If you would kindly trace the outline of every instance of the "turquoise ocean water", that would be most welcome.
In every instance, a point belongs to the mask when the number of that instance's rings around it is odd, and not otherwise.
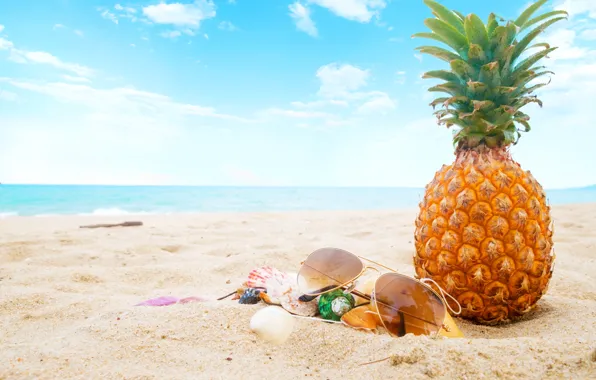
[[[305,210],[366,210],[411,208],[416,207],[424,191],[422,188],[319,188],[277,187],[209,187],[157,186],[87,186],[65,185],[0,185],[0,217],[19,216],[43,216],[64,214],[97,215],[117,215],[146,213],[229,212],[251,212]],[[596,186],[565,190],[546,190],[551,204],[596,202]]]

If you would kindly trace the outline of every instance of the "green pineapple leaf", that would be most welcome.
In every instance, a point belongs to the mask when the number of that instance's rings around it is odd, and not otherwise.
[[[467,87],[466,96],[467,96],[472,100],[484,100],[485,98],[485,92],[486,94],[488,88],[487,85],[481,82],[477,81],[471,81],[467,82]]]
[[[477,70],[474,69],[469,63],[464,60],[460,59],[450,60],[450,64],[452,72],[456,74],[460,78],[465,81],[472,80],[476,79],[477,75]]]
[[[494,61],[481,67],[479,75],[479,81],[483,83],[492,88],[501,86],[501,79],[498,61]]]
[[[488,18],[486,29],[487,29],[487,35],[490,39],[496,27],[499,26],[494,13],[490,13],[489,17]]]
[[[528,71],[532,65],[533,65],[553,51],[557,49],[557,47],[553,47],[551,48],[545,49],[528,57],[522,61],[517,64],[514,69],[510,76],[511,81],[515,82],[519,76]]]
[[[442,92],[447,93],[453,96],[455,96],[461,93],[462,91],[462,86],[456,83],[451,82],[447,82],[429,88],[428,91],[431,92]]]
[[[461,20],[463,22],[465,18],[465,17],[461,12],[454,10],[451,11],[458,16]]]
[[[531,5],[526,9],[525,9],[519,17],[515,20],[515,24],[521,28],[529,20],[533,13],[534,13],[543,5],[548,1],[546,0],[540,0],[535,3]]]
[[[465,36],[456,29],[447,23],[439,19],[427,18],[424,22],[426,26],[430,28],[433,32],[437,34],[450,46],[457,52],[460,53],[460,52],[468,49],[468,42]]]
[[[480,46],[483,50],[487,50],[489,47],[489,43],[488,34],[485,26],[481,19],[475,14],[469,14],[465,19],[464,26],[466,35],[468,40],[470,44],[476,44]]]
[[[438,104],[444,104],[448,99],[449,101],[450,97],[441,97],[434,99],[429,105],[433,107],[434,110]]]
[[[530,103],[537,103],[541,108],[543,105],[542,101],[535,96],[526,96],[518,99],[511,105],[517,109],[520,109],[526,105]]]
[[[487,56],[485,52],[481,46],[476,44],[471,43],[468,52],[468,59],[471,65],[478,67],[481,66],[487,62]]]
[[[464,29],[464,25],[461,18],[457,15],[442,5],[432,0],[424,0],[424,3],[432,10],[436,17],[445,22],[454,28],[461,33],[465,33]]]
[[[423,74],[422,78],[425,79],[432,78],[441,79],[450,82],[461,82],[461,78],[452,72],[444,70],[433,70],[427,72]]]
[[[461,59],[462,57],[456,54],[445,49],[433,46],[423,46],[415,49],[424,54],[428,54],[445,61],[449,62],[453,60]]]
[[[543,20],[556,15],[563,15],[568,16],[568,12],[561,10],[555,10],[557,11],[552,11],[539,16],[525,23],[523,27],[520,28],[520,32],[523,31],[529,27]]]
[[[524,128],[523,132],[529,132],[531,129],[531,127],[528,121],[522,119],[514,118],[514,121],[524,126]]]
[[[517,43],[514,51],[512,57],[512,63],[519,57],[534,38],[535,38],[548,27],[556,22],[567,18],[565,17],[558,17],[545,22],[530,32],[521,40]]]
[[[424,32],[419,32],[421,33],[416,33],[411,36],[411,38],[426,38],[433,39],[437,41],[442,43],[447,44],[443,38],[436,34],[431,32],[432,33]]]

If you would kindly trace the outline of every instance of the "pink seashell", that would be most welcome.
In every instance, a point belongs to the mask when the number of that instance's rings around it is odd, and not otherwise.
[[[246,283],[247,287],[254,288],[265,288],[269,296],[276,298],[286,293],[296,287],[296,279],[292,277],[288,274],[270,266],[265,266],[251,270],[249,274]]]
[[[172,305],[178,303],[183,304],[193,302],[202,302],[209,301],[214,299],[213,297],[193,296],[188,297],[184,298],[180,298],[171,296],[164,296],[156,298],[147,300],[137,304],[134,306],[167,306]]]
[[[160,297],[152,299],[147,300],[135,305],[136,306],[166,306],[174,304],[178,302],[179,298],[171,296],[162,296],[164,297]]]

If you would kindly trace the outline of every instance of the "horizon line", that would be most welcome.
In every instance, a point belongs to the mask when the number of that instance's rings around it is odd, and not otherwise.
[[[343,189],[355,188],[364,189],[377,189],[381,188],[390,189],[424,189],[426,185],[424,186],[395,186],[373,185],[351,185],[347,186],[341,185],[199,185],[177,184],[87,184],[65,183],[58,184],[44,183],[4,183],[0,182],[0,186],[65,186],[114,187],[186,187],[221,188],[303,188],[322,189],[320,188]],[[554,187],[548,188],[544,187],[544,190],[567,190],[586,189],[596,187],[596,184],[571,187]]]

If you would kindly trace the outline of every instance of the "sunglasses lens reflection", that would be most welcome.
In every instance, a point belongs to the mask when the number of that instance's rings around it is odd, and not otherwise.
[[[416,335],[427,335],[441,330],[446,311],[441,298],[425,285],[411,278],[395,273],[388,273],[380,276],[376,281],[374,295],[371,300],[373,304],[373,309],[377,310],[384,326],[393,336],[402,336],[410,332]]]
[[[303,264],[298,274],[298,285],[302,293],[307,294],[314,294],[323,292],[340,286],[351,281],[361,273],[364,267],[362,261],[355,255],[345,250],[334,248],[325,248],[312,252]]]

